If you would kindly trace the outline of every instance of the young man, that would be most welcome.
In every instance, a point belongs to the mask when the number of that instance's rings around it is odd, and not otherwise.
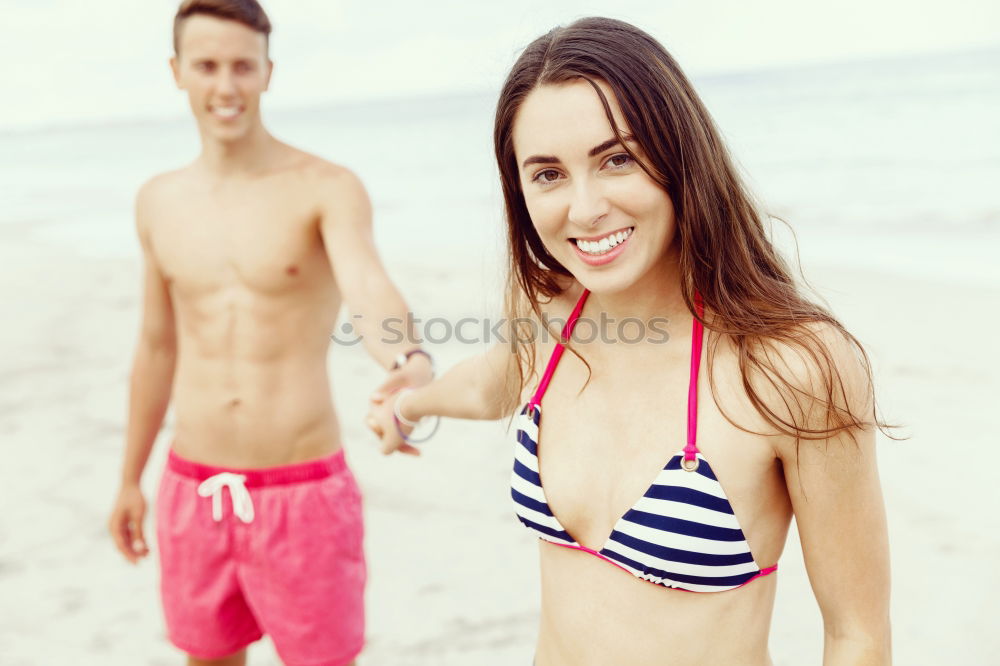
[[[382,342],[377,322],[392,317],[407,322],[406,305],[386,274],[372,243],[370,206],[364,189],[352,172],[279,142],[263,127],[258,106],[273,69],[267,52],[270,23],[256,0],[186,0],[175,17],[172,68],[178,87],[186,92],[201,135],[202,153],[190,166],[152,178],[137,194],[136,222],[146,269],[141,333],[132,371],[129,418],[121,488],[109,524],[118,549],[131,563],[148,554],[143,529],[145,505],[139,481],[171,397],[176,413],[175,437],[156,501],[162,596],[170,640],[189,654],[189,664],[244,665],[247,645],[268,632],[286,665],[350,664],[363,645],[365,568],[359,492],[344,460],[325,367],[330,337],[342,302],[351,310],[369,351],[384,367],[398,366],[396,381],[419,386],[431,377],[429,358],[407,343]]]

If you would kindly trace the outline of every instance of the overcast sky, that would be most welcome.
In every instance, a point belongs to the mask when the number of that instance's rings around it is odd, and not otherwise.
[[[276,68],[268,104],[274,107],[296,107],[317,103],[457,91],[495,90],[522,46],[554,25],[587,15],[605,15],[629,20],[659,38],[691,75],[921,52],[959,50],[1000,45],[1000,3],[995,0],[952,0],[921,3],[910,0],[851,0],[824,3],[799,0],[685,0],[567,0],[483,2],[390,0],[267,0],[263,3],[273,22],[272,53]],[[177,3],[172,0],[4,0],[4,39],[0,41],[0,78],[5,102],[0,107],[0,128],[178,115],[185,112],[185,102],[173,86],[166,63],[171,49],[170,26]]]

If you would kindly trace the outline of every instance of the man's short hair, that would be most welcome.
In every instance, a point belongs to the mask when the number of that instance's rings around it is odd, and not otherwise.
[[[235,21],[269,37],[271,30],[271,24],[264,10],[256,0],[182,0],[174,19],[173,30],[173,42],[175,54],[179,54],[179,48],[181,28],[186,19],[198,14],[211,16],[221,19]]]

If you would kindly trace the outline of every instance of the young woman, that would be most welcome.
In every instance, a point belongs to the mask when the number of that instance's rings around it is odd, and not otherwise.
[[[779,561],[792,515],[797,520],[809,576],[825,622],[825,665],[890,663],[888,547],[874,448],[875,413],[870,368],[862,347],[827,310],[805,299],[765,233],[763,219],[739,178],[708,112],[671,56],[651,37],[627,23],[593,17],[553,30],[527,46],[504,84],[497,107],[494,138],[506,206],[510,255],[508,313],[517,353],[504,344],[460,364],[426,387],[376,398],[368,421],[386,450],[414,451],[403,441],[412,423],[430,415],[491,420],[515,414],[512,495],[517,518],[540,537],[542,606],[537,665],[769,664],[768,635]]]

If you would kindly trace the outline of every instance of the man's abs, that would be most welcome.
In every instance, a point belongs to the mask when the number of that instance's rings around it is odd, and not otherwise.
[[[315,459],[336,451],[340,447],[338,422],[332,404],[324,354],[290,354],[276,360],[250,361],[229,357],[210,359],[184,357],[183,352],[178,365],[173,394],[176,421],[173,448],[178,454],[187,459],[225,467],[240,468],[268,467]]]
[[[232,284],[199,293],[186,292],[176,284],[174,290],[179,352],[173,391],[176,422],[175,451],[189,460],[230,467],[262,467],[300,462],[324,456],[339,448],[338,425],[332,405],[326,360],[340,299],[332,287],[333,279],[328,264],[324,272],[296,288],[268,293],[244,284]]]

